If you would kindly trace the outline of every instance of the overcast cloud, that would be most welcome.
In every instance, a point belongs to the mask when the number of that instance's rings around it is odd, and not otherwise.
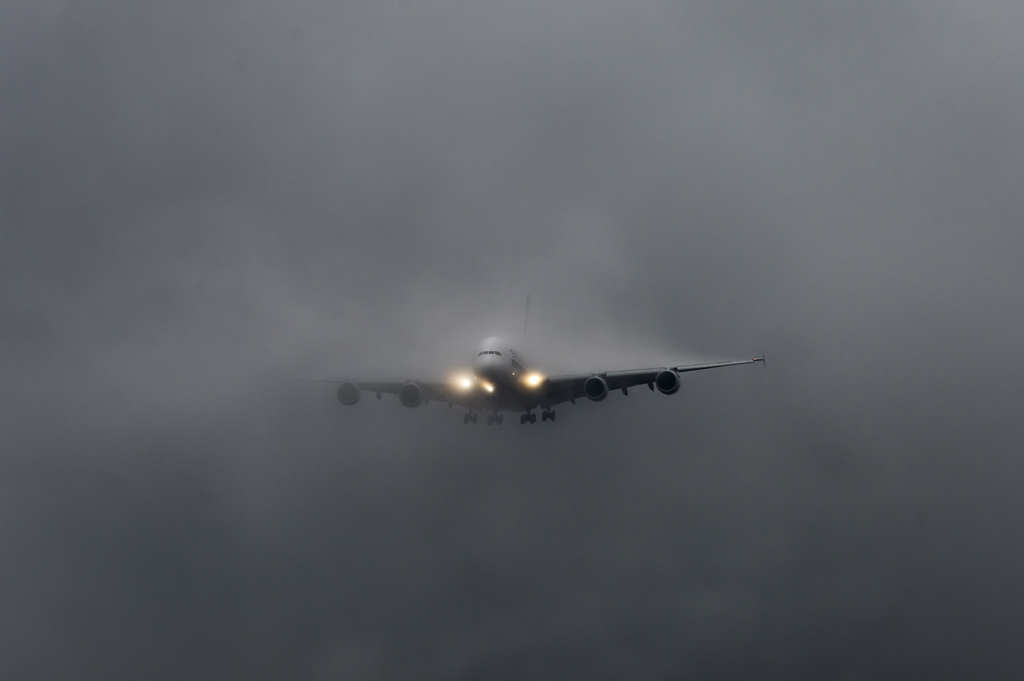
[[[0,679],[1016,679],[1024,665],[1024,347],[1024,9],[1016,2],[356,2],[6,1],[0,14]],[[460,412],[434,403],[409,411],[392,398],[342,407],[328,386],[282,384],[274,375],[434,377],[466,364],[484,336],[521,337],[525,295],[533,296],[526,357],[548,372],[602,370],[767,354],[768,365],[692,374],[673,398],[641,391],[559,409],[557,423],[464,427]]]

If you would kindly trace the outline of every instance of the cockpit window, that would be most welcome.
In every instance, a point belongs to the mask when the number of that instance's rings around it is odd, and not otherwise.
[[[492,355],[496,355],[501,356],[501,353],[497,351],[480,351],[479,353],[478,351],[478,356],[490,354]]]

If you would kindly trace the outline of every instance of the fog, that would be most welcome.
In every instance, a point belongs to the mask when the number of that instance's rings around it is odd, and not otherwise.
[[[731,678],[800,679],[1015,678],[1023,665],[1024,421],[1024,193],[1024,11],[1016,3],[460,2],[12,2],[0,6],[0,671],[4,679],[630,679]],[[614,393],[604,402],[559,405],[556,423],[463,426],[462,411],[434,403],[408,410],[391,395],[342,407],[329,386],[279,380],[278,376],[431,379],[468,365],[479,341],[497,333],[511,338],[534,366],[555,374],[767,355],[767,364],[687,374],[680,394]],[[529,335],[522,339],[525,296],[531,295]]]

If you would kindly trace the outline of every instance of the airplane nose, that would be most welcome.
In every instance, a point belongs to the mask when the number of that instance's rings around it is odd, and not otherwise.
[[[494,356],[484,355],[476,358],[475,365],[475,373],[482,378],[494,379],[499,375],[502,365],[500,359]]]

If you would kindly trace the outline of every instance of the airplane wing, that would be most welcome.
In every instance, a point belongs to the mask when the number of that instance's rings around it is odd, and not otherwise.
[[[548,377],[542,386],[544,393],[543,404],[549,406],[586,397],[584,385],[589,378],[596,376],[604,379],[609,392],[621,389],[626,395],[630,387],[645,385],[653,391],[658,374],[665,370],[669,370],[680,373],[760,362],[764,364],[764,357],[757,358],[709,363],[609,372],[598,374],[577,374]]]
[[[461,406],[476,407],[480,401],[481,395],[480,390],[460,390],[450,382],[436,381],[371,381],[357,380],[349,382],[356,384],[362,392],[376,393],[379,397],[382,394],[393,394],[398,395],[403,385],[413,383],[420,388],[423,398],[427,401],[434,400]]]
[[[461,390],[450,382],[434,381],[380,381],[356,380],[341,378],[289,378],[289,380],[332,384],[336,386],[349,385],[355,385],[359,391],[376,394],[378,400],[384,394],[390,394],[399,395],[402,387],[408,383],[414,383],[419,387],[423,399],[428,402],[432,400],[470,408],[478,408],[484,399],[479,390]]]

